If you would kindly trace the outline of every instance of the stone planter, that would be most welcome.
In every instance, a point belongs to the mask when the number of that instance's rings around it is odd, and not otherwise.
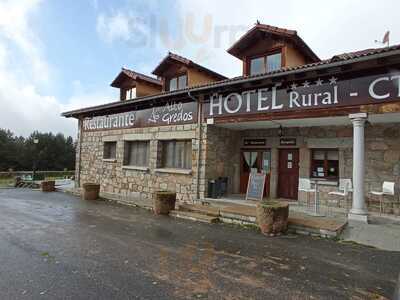
[[[41,188],[43,192],[54,192],[55,190],[55,181],[42,181],[41,184]]]
[[[279,234],[287,232],[288,225],[289,205],[286,203],[275,201],[262,201],[257,204],[257,222],[262,233],[264,234],[273,236]]]
[[[154,205],[153,209],[155,214],[158,215],[162,214],[163,215],[168,215],[170,211],[175,209],[176,195],[176,193],[170,192],[160,191],[155,193],[154,198]]]
[[[83,186],[83,199],[86,200],[96,200],[99,198],[100,186],[99,184],[91,183],[84,183]]]

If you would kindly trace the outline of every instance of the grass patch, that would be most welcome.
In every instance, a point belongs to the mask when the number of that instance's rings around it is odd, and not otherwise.
[[[45,179],[47,181],[56,180],[60,180],[65,179],[65,176],[46,176]]]
[[[14,183],[14,179],[10,178],[0,178],[0,187],[8,187]]]

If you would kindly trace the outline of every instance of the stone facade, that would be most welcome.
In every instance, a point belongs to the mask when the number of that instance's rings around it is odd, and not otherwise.
[[[266,138],[267,142],[266,148],[271,149],[270,197],[277,197],[279,138],[277,129],[253,130],[233,130],[213,125],[203,124],[200,131],[196,124],[116,130],[83,132],[79,132],[82,138],[81,144],[77,151],[77,178],[80,184],[87,182],[101,183],[102,194],[115,195],[126,202],[135,203],[140,202],[151,206],[152,195],[156,190],[175,191],[179,202],[193,202],[207,197],[207,181],[223,176],[228,178],[228,194],[235,194],[239,192],[240,174],[240,152],[245,138]],[[396,124],[377,124],[365,127],[365,157],[366,161],[365,192],[368,203],[373,203],[368,191],[382,189],[382,181],[394,181],[398,187],[400,183],[400,132]],[[297,145],[293,148],[299,148],[300,160],[299,177],[306,178],[310,177],[311,148],[330,148],[339,150],[339,178],[352,178],[352,125],[348,126],[312,127],[302,127],[284,128],[284,137],[296,137]],[[160,170],[162,140],[171,139],[192,139],[192,168],[190,172],[181,172],[177,170]],[[123,168],[124,140],[148,140],[150,144],[150,157],[148,170],[129,169]],[[115,161],[103,161],[103,141],[117,141],[117,155]],[[320,198],[323,205],[329,197],[328,192],[337,189],[337,182],[330,182],[320,187]],[[299,202],[305,202],[304,194],[299,194]],[[200,155],[200,166],[199,173],[197,164],[198,154]],[[397,208],[393,207],[387,212],[395,212]],[[199,148],[200,133],[202,142]],[[341,206],[347,205],[342,201]],[[81,159],[79,164],[79,154]]]
[[[197,195],[197,167],[198,135],[197,124],[183,125],[156,127],[99,131],[89,131],[79,132],[82,138],[80,150],[78,145],[77,157],[79,160],[79,153],[81,157],[80,165],[77,169],[77,174],[80,170],[79,184],[93,182],[101,184],[101,193],[108,197],[130,203],[151,206],[153,193],[160,190],[165,191],[172,191],[177,193],[177,200],[183,202],[193,202]],[[187,139],[192,140],[192,170],[160,169],[162,140]],[[134,168],[127,168],[123,165],[125,141],[144,140],[149,141],[150,147],[150,156],[148,169]],[[104,141],[117,141],[116,160],[107,160],[103,159]]]
[[[270,197],[276,197],[278,180],[278,164],[279,138],[277,129],[255,130],[231,130],[210,125],[207,129],[207,135],[206,147],[202,150],[206,152],[206,181],[221,176],[229,177],[230,192],[238,192],[232,184],[239,182],[240,170],[240,150],[243,146],[243,138],[266,138],[267,142],[266,148],[271,149],[271,164]],[[365,193],[367,201],[372,210],[376,209],[377,201],[368,192],[372,190],[381,190],[383,181],[394,181],[397,187],[400,185],[400,132],[398,124],[368,124],[365,129]],[[310,178],[311,149],[325,149],[330,148],[339,150],[339,178],[352,178],[353,155],[352,151],[353,141],[353,130],[351,125],[348,126],[310,127],[302,127],[284,128],[284,137],[296,137],[297,145],[292,148],[299,148],[300,160],[299,176],[303,178]],[[328,193],[337,189],[337,182],[329,182],[319,188],[319,196],[323,205],[331,197]],[[399,205],[395,205],[387,210],[388,213],[397,213]],[[305,196],[302,192],[299,196],[300,203],[305,201]],[[349,195],[349,204],[351,207],[351,195]],[[342,201],[340,205],[345,207],[346,203]],[[396,197],[395,202],[399,202]],[[287,146],[283,148],[291,148]]]

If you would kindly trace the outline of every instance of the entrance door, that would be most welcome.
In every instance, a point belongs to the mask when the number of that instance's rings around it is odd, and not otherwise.
[[[263,171],[266,175],[266,180],[264,188],[264,197],[268,197],[270,190],[270,177],[271,155],[270,150],[259,150],[247,149],[241,151],[241,165],[240,188],[240,193],[245,194],[247,190],[248,181],[250,173],[252,168],[257,169],[257,173]]]
[[[298,192],[299,170],[299,149],[279,149],[279,164],[278,187],[278,197],[283,198],[297,200],[298,198]]]

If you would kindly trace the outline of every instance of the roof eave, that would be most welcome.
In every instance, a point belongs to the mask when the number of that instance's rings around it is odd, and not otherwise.
[[[233,84],[237,85],[255,80],[269,79],[275,77],[281,77],[300,73],[320,70],[330,68],[334,68],[355,63],[392,56],[400,55],[400,49],[393,50],[354,58],[325,64],[323,63],[313,66],[305,68],[291,69],[286,71],[270,73],[248,77],[241,77],[236,80],[216,82],[215,84],[209,85],[205,85],[182,90],[175,91],[172,93],[163,93],[151,96],[146,96],[141,99],[137,99],[136,102],[145,102],[145,101],[158,99],[166,97],[177,96],[185,94],[190,90],[192,92],[201,92],[218,88]],[[75,110],[60,114],[65,117],[72,117],[100,110],[102,109],[113,108],[132,102],[124,100],[124,104],[120,101],[92,107]]]

